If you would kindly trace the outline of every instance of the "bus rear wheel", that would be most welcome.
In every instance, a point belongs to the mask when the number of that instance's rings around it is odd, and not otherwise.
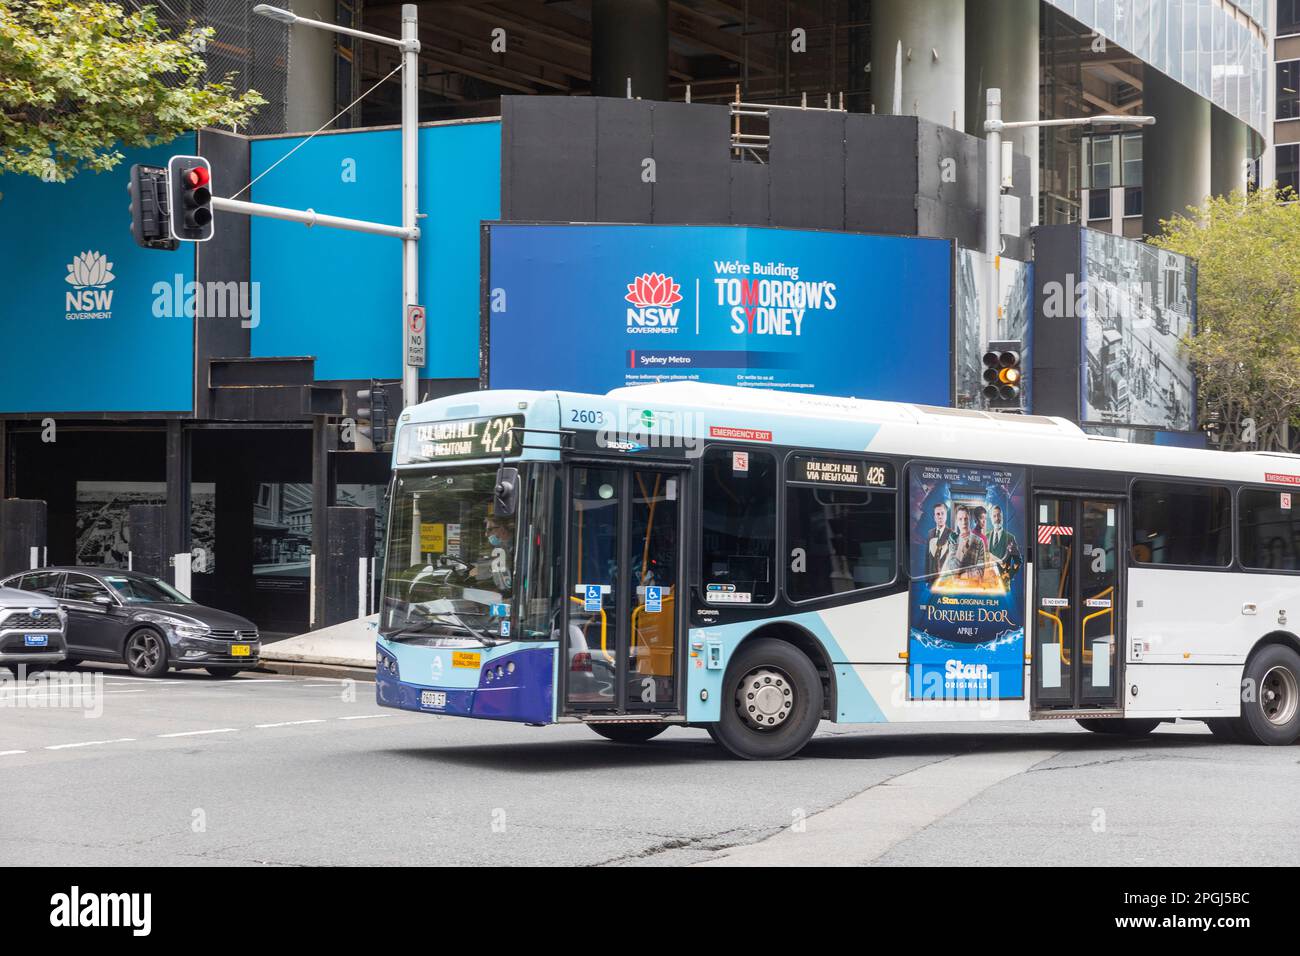
[[[621,743],[644,743],[654,738],[667,729],[665,725],[659,724],[591,724],[587,725],[596,733],[609,740]]]
[[[1084,718],[1076,721],[1083,728],[1091,732],[1137,738],[1147,736],[1162,722],[1157,719],[1116,718]]]
[[[745,759],[779,760],[792,756],[805,746],[820,722],[824,696],[820,676],[809,658],[795,647],[782,641],[764,638],[746,642],[732,660],[723,683],[720,721],[713,726],[713,735],[719,744],[735,756]]]
[[[1245,672],[1245,687],[1254,691],[1252,700],[1242,700],[1242,715],[1235,720],[1236,733],[1246,742],[1264,745],[1287,745],[1295,742],[1300,735],[1300,656],[1289,647],[1282,645],[1268,645],[1259,649],[1248,661]]]

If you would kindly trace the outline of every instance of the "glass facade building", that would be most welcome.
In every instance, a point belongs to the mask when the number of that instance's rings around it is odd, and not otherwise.
[[[1266,98],[1271,0],[1240,0],[1235,4],[1220,0],[1048,0],[1049,4],[1227,112],[1262,134],[1268,122],[1269,106]]]

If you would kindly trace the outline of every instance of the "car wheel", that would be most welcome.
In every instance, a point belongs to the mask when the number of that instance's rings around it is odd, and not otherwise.
[[[150,628],[140,628],[128,637],[124,650],[123,659],[132,674],[141,677],[155,678],[164,675],[168,666],[166,640],[159,632]]]
[[[1086,730],[1095,733],[1124,736],[1134,738],[1147,736],[1162,722],[1158,719],[1108,718],[1086,718],[1077,720],[1078,724]]]
[[[241,669],[237,667],[211,667],[204,667],[207,672],[211,677],[221,679],[231,678],[237,675]]]
[[[589,724],[588,726],[597,734],[611,741],[634,744],[647,742],[660,734],[667,729],[666,725],[660,724]]]
[[[779,760],[792,756],[805,746],[820,722],[824,696],[820,676],[808,657],[792,645],[776,639],[757,639],[744,643],[729,665],[722,687],[721,718],[714,726],[714,738],[732,754],[743,759]]]
[[[1235,718],[1211,718],[1204,721],[1214,736],[1226,742],[1242,742],[1240,736],[1237,731]]]
[[[1245,672],[1245,687],[1254,689],[1254,700],[1242,700],[1242,714],[1235,722],[1235,730],[1245,742],[1267,745],[1285,745],[1293,743],[1300,735],[1300,655],[1290,648],[1282,645],[1268,645],[1259,649],[1248,661]]]

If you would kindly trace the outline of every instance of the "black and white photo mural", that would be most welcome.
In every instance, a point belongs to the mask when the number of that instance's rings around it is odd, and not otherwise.
[[[983,356],[991,341],[1021,341],[1022,361],[1027,368],[1030,360],[1032,265],[1001,256],[999,263],[999,306],[996,317],[991,320],[985,315],[983,304],[988,281],[985,255],[977,250],[958,248],[954,312],[954,394],[956,407],[982,409],[987,407],[983,392]],[[1025,409],[1029,408],[1031,395],[1025,394]]]
[[[1084,363],[1081,402],[1081,421],[1090,424],[1146,427],[1175,431],[1191,431],[1195,426],[1195,400],[1194,377],[1182,343],[1195,329],[1196,266],[1193,260],[1135,240],[1092,230],[1083,230],[1082,255],[1086,293],[1081,298]]]

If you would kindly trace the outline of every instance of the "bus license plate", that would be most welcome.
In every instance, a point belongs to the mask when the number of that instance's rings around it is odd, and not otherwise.
[[[49,642],[48,635],[42,634],[26,634],[24,637],[24,644],[28,647],[47,647]]]
[[[238,657],[247,657],[251,656],[251,649],[250,645],[244,644],[236,644],[230,646],[231,656]]]
[[[430,691],[426,690],[421,692],[420,702],[421,706],[437,708],[445,708],[447,701],[447,697],[446,692],[438,691]]]

